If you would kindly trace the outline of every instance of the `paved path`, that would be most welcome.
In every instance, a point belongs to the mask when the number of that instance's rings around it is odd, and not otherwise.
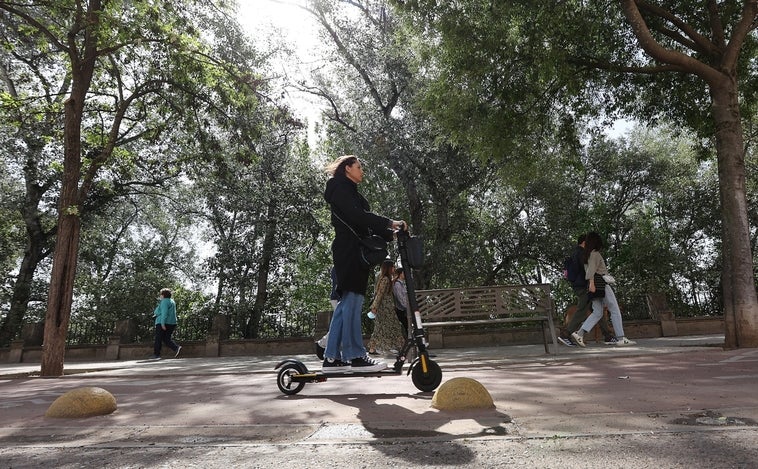
[[[286,396],[278,391],[274,366],[283,357],[236,357],[66,364],[66,376],[52,379],[29,376],[39,371],[39,365],[0,365],[0,467],[259,467],[286,465],[318,467],[502,467],[513,464],[534,467],[758,467],[758,349],[722,350],[723,336],[641,339],[635,347],[591,345],[584,349],[562,347],[559,356],[545,356],[542,345],[434,350],[445,381],[455,377],[472,377],[484,385],[493,397],[496,409],[468,411],[438,411],[430,406],[433,393],[419,393],[408,376],[336,379],[306,386],[298,395]],[[43,415],[53,400],[68,390],[94,385],[110,391],[117,398],[118,410],[111,415],[81,419],[48,419]],[[311,370],[320,367],[316,356],[298,356]]]

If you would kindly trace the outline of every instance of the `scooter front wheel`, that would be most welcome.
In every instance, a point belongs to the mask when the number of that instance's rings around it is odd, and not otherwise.
[[[421,362],[417,361],[413,367],[411,374],[413,385],[422,392],[432,392],[439,386],[442,380],[442,372],[440,367],[433,360],[426,360],[427,370],[426,376],[424,373]]]
[[[304,388],[305,384],[304,382],[297,382],[292,379],[293,376],[304,373],[304,369],[296,363],[291,362],[283,365],[279,371],[277,377],[277,384],[280,391],[287,395],[294,395],[300,392]]]

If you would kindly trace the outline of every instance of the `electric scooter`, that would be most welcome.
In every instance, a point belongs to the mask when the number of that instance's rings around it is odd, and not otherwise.
[[[274,370],[278,370],[277,383],[279,390],[286,395],[294,395],[300,392],[307,383],[319,383],[335,378],[352,378],[397,376],[402,374],[405,362],[411,357],[413,358],[407,370],[416,388],[423,392],[433,392],[442,382],[442,371],[438,364],[430,359],[423,327],[416,298],[412,270],[422,265],[421,239],[412,236],[402,228],[397,234],[398,249],[406,277],[408,301],[409,324],[408,333],[403,346],[398,352],[394,365],[382,371],[344,374],[326,374],[321,371],[309,371],[305,364],[295,359],[289,358],[278,363]]]

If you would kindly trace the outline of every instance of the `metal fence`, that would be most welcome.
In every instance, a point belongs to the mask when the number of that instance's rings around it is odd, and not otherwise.
[[[316,314],[299,311],[289,311],[273,314],[267,314],[263,316],[258,332],[258,339],[275,339],[297,337],[311,337],[315,334],[316,324]],[[89,319],[81,322],[72,319],[67,336],[67,345],[76,345],[107,344],[110,337],[114,335],[114,324],[94,322]],[[175,339],[181,341],[194,341],[205,340],[213,327],[213,317],[199,316],[189,316],[180,319],[174,335]],[[146,321],[141,321],[136,324],[136,328],[134,342],[139,343],[151,342],[154,337],[154,324]],[[245,322],[229,318],[228,339],[244,339]]]
[[[314,337],[316,330],[316,314],[308,311],[296,310],[263,314],[257,333],[259,339],[277,339],[297,337]],[[72,317],[67,338],[67,345],[107,344],[114,331],[114,324],[95,322],[90,319],[79,321]],[[174,337],[180,341],[196,341],[205,340],[213,327],[213,317],[202,314],[193,314],[180,318]],[[625,320],[641,320],[650,319],[646,297],[635,292],[628,292],[621,288],[617,296],[622,307],[622,314]],[[669,305],[677,317],[697,317],[718,316],[720,312],[718,306],[711,301],[702,301],[696,305],[685,304],[670,301]],[[554,291],[557,317],[561,319],[566,306],[575,303],[575,298],[568,288],[558,285]],[[141,319],[136,323],[135,343],[151,343],[154,336],[154,323]],[[228,319],[228,334],[224,335],[230,339],[244,339],[247,318],[238,319],[230,315]],[[362,320],[364,333],[370,334],[373,323],[362,314]]]
[[[67,345],[103,344],[108,343],[109,337],[113,335],[114,325],[103,322],[97,322],[88,320],[81,322],[76,322],[72,321],[69,325],[67,337]]]

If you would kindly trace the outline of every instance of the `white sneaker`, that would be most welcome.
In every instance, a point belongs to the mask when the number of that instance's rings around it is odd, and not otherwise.
[[[629,338],[624,337],[620,339],[616,342],[617,347],[618,346],[627,346],[636,345],[636,342],[628,339]]]
[[[343,362],[339,360],[325,358],[322,365],[322,372],[326,374],[348,374],[352,372],[350,362]]]
[[[584,341],[582,336],[580,336],[577,332],[573,332],[571,335],[574,341],[577,344],[581,347],[586,347],[586,345]]]

